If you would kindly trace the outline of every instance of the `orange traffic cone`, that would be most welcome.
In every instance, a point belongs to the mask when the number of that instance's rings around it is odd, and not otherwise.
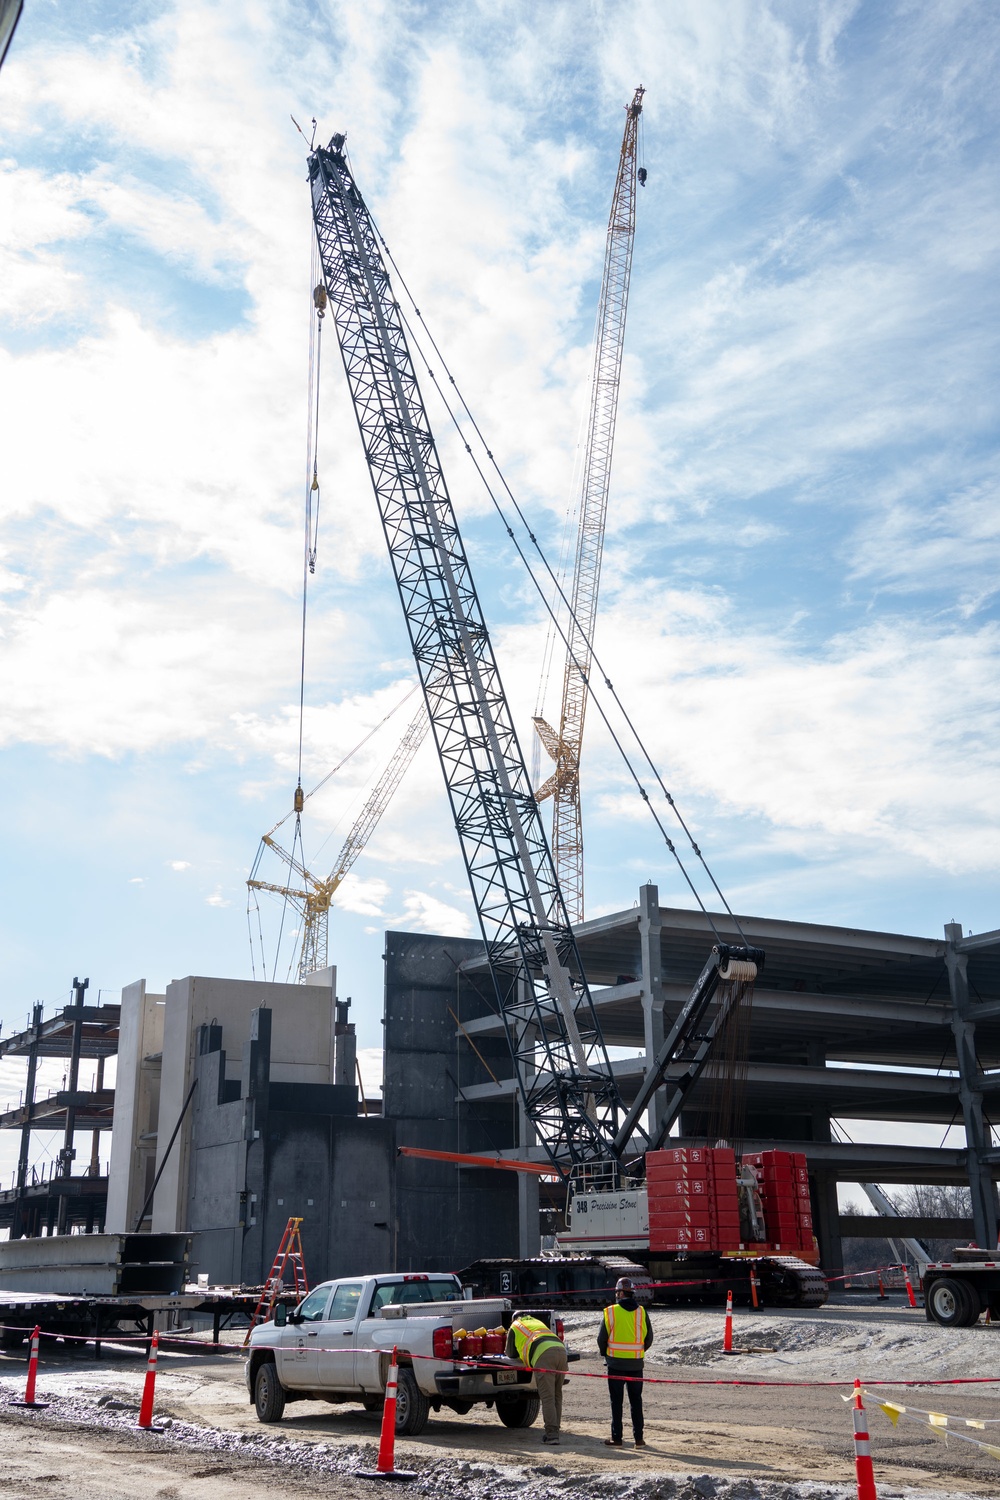
[[[723,1352],[729,1354],[733,1353],[733,1333],[732,1322],[733,1292],[729,1289],[727,1297]]]
[[[908,1268],[904,1262],[903,1268],[906,1288],[909,1304],[911,1308],[916,1308],[917,1304]]]
[[[854,1380],[855,1399],[853,1411],[857,1494],[858,1500],[878,1500],[874,1477],[866,1415],[861,1398],[860,1380]]]
[[[358,1471],[360,1477],[401,1482],[409,1481],[417,1478],[416,1471],[395,1470],[394,1465],[394,1448],[398,1377],[398,1364],[397,1349],[394,1345],[385,1391],[377,1466],[375,1471]]]
[[[142,1429],[154,1431],[162,1431],[165,1429],[153,1427],[153,1411],[158,1349],[158,1332],[154,1331],[151,1340],[143,1391],[137,1425]]]
[[[20,1401],[14,1400],[8,1404],[36,1409],[46,1409],[50,1403],[40,1402],[35,1399],[35,1393],[40,1335],[40,1326],[36,1325],[31,1334],[27,1379],[24,1399]]]
[[[878,1296],[879,1300],[886,1300],[886,1293],[885,1293],[881,1270],[878,1270]]]
[[[758,1282],[755,1267],[751,1264],[749,1273],[750,1277],[750,1286],[753,1309],[759,1309]]]

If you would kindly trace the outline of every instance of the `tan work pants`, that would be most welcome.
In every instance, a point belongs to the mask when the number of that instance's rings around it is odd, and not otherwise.
[[[535,1382],[541,1402],[545,1433],[558,1433],[561,1426],[563,1385],[568,1367],[567,1353],[564,1346],[548,1345],[541,1354],[539,1362],[543,1368],[535,1371]]]

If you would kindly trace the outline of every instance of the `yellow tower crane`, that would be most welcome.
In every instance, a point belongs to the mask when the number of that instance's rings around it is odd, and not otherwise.
[[[269,891],[281,895],[298,911],[301,919],[297,982],[304,982],[309,974],[328,966],[328,918],[334,895],[367,843],[424,739],[429,725],[425,705],[419,708],[349,831],[331,874],[323,880],[314,876],[301,861],[284,849],[273,836],[274,830],[262,836],[261,844],[275,853],[299,879],[302,888],[265,882],[256,877],[259,858],[247,883],[249,889]]]
[[[609,222],[600,302],[597,320],[589,418],[579,510],[578,532],[571,599],[571,614],[566,631],[568,639],[558,733],[541,715],[532,719],[542,744],[555,763],[555,769],[536,791],[536,800],[553,799],[552,849],[569,919],[577,923],[584,916],[583,836],[580,800],[580,762],[598,597],[634,239],[636,186],[646,183],[645,167],[637,167],[638,135],[644,89],[638,87],[628,110]]]

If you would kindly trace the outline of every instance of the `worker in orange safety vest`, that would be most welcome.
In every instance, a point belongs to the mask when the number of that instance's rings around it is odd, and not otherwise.
[[[598,1334],[599,1351],[606,1361],[611,1412],[611,1437],[604,1440],[606,1446],[622,1446],[624,1397],[627,1389],[635,1447],[645,1447],[642,1396],[642,1382],[645,1352],[653,1342],[653,1333],[646,1310],[636,1301],[634,1284],[629,1278],[622,1278],[616,1283],[616,1303],[605,1308]]]
[[[568,1359],[565,1343],[540,1320],[525,1312],[516,1313],[508,1333],[506,1351],[507,1357],[519,1359],[524,1366],[533,1371],[537,1390],[541,1401],[544,1429],[542,1442],[553,1444],[559,1444],[562,1409],[562,1390],[568,1367]]]

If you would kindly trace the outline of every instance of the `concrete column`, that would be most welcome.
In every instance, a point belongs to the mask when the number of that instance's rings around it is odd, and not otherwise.
[[[10,1238],[16,1239],[28,1233],[25,1206],[33,1113],[35,1094],[39,1039],[43,1013],[43,1006],[37,1002],[33,1006],[32,1023],[33,1036],[29,1047],[26,1085],[24,1098],[25,1122],[22,1127],[16,1181],[18,1196],[14,1206]]]
[[[356,1031],[354,1023],[349,1022],[348,1015],[352,999],[348,997],[346,1001],[335,1001],[333,1084],[357,1087],[357,1068]]]
[[[956,946],[963,936],[962,924],[945,924],[945,959],[952,1001],[952,1028],[955,1041],[959,1075],[959,1090],[967,1141],[967,1165],[976,1242],[984,1248],[993,1248],[997,1242],[997,1200],[990,1169],[985,1156],[992,1146],[990,1132],[983,1116],[980,1071],[975,1048],[975,1023],[970,1017],[971,1005],[967,974],[967,958]]]
[[[646,1070],[651,1068],[664,1040],[664,1005],[660,938],[661,934],[661,921],[657,886],[649,883],[639,888],[639,929]],[[652,1139],[658,1131],[663,1103],[663,1089],[657,1089],[647,1114],[648,1128]]]
[[[812,1178],[812,1197],[814,1216],[814,1231],[819,1244],[821,1267],[828,1276],[840,1276],[843,1271],[843,1252],[839,1226],[839,1205],[836,1178],[831,1172],[815,1172]]]

